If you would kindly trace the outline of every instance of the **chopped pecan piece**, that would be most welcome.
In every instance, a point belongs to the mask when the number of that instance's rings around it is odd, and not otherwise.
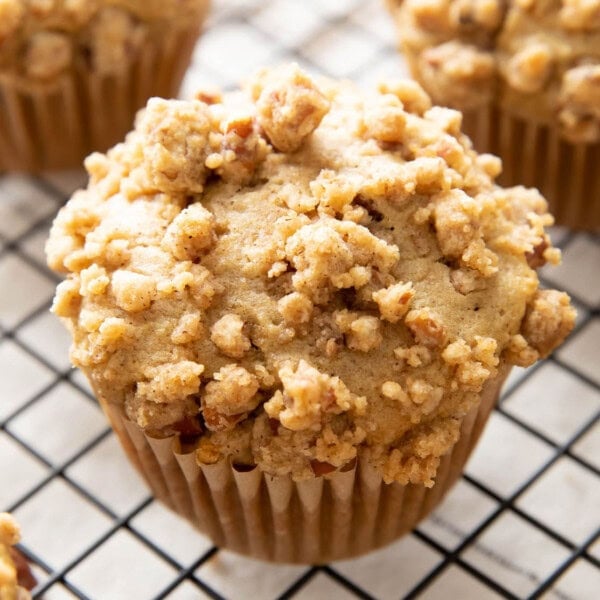
[[[316,477],[318,477],[334,472],[337,468],[329,463],[319,461],[315,459],[311,461],[311,467]]]

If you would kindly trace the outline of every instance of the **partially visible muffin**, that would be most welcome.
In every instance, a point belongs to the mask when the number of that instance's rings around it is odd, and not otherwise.
[[[472,137],[478,150],[492,152],[501,156],[505,168],[503,183],[536,185],[550,201],[552,211],[561,223],[581,227],[600,227],[600,175],[595,167],[600,161],[600,0],[415,0],[387,0],[400,31],[400,42],[414,75],[438,103],[465,111],[465,132]]]
[[[163,500],[182,488],[182,471],[194,500],[205,489],[195,480],[223,464],[263,473],[270,483],[278,476],[300,494],[322,476],[372,472],[375,486],[431,488],[442,465],[464,438],[451,478],[444,470],[439,487],[421,509],[431,508],[460,472],[511,364],[528,365],[548,355],[572,329],[575,314],[565,293],[539,289],[536,267],[560,260],[544,229],[553,221],[539,192],[522,188],[503,189],[493,184],[501,163],[493,156],[476,154],[461,131],[461,114],[435,106],[417,84],[406,80],[365,93],[349,83],[312,79],[295,66],[258,73],[240,93],[205,95],[192,102],[151,100],[124,143],[86,160],[91,179],[86,190],[78,191],[56,217],[47,246],[49,266],[68,277],[58,288],[53,308],[73,333],[72,361],[84,371],[130,454]],[[325,543],[314,559],[353,554],[349,546],[328,549]],[[178,493],[171,504],[197,523],[198,518]],[[411,511],[405,522],[396,514],[395,526],[413,526],[420,513]],[[466,421],[472,423],[483,406],[476,433],[462,429]],[[183,452],[193,461],[184,468],[175,461]],[[228,528],[237,517],[223,514]],[[377,543],[374,539],[360,547],[363,552]],[[215,500],[218,512],[229,507]]]
[[[31,596],[28,592],[35,586],[35,581],[24,558],[18,552],[14,546],[20,541],[20,530],[14,518],[7,513],[0,513],[0,600],[30,600]]]
[[[117,141],[130,129],[136,111],[152,96],[171,96],[176,94],[208,6],[208,0],[14,0],[0,0],[0,170],[37,170],[45,168],[76,167],[92,150],[104,150]]]

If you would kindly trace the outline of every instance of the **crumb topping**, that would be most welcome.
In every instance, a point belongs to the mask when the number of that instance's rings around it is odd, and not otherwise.
[[[476,108],[496,100],[505,108],[546,124],[556,124],[565,138],[574,143],[599,143],[600,134],[600,0],[387,0],[400,29],[401,41],[415,74],[436,102],[462,109]]]
[[[208,7],[208,0],[72,0],[0,0],[0,74],[7,73],[38,82],[51,82],[72,67],[79,66],[103,74],[118,73],[138,55],[145,40],[149,37],[164,36],[166,26],[179,30],[187,28],[200,21]]]
[[[266,70],[258,75],[254,90],[257,113],[257,121],[271,143],[278,151],[291,153],[298,149],[305,138],[313,132],[329,109],[329,102],[315,86],[310,78],[297,67],[272,71]]]
[[[152,100],[123,144],[88,158],[89,186],[76,193],[56,217],[46,249],[50,267],[68,276],[58,287],[52,310],[66,321],[75,338],[70,357],[85,372],[100,398],[123,407],[131,421],[152,434],[179,435],[195,447],[198,462],[213,463],[223,458],[301,479],[319,476],[350,464],[359,455],[370,461],[387,480],[432,485],[440,459],[456,441],[462,419],[477,404],[482,387],[512,364],[530,364],[556,347],[573,327],[574,313],[565,294],[539,290],[535,267],[559,261],[544,228],[553,222],[539,193],[523,188],[502,189],[493,183],[500,167],[496,158],[476,154],[460,131],[460,113],[434,106],[414,81],[390,83],[366,93],[347,83],[316,80],[292,66],[260,73],[234,94],[203,93],[191,102]]]
[[[23,588],[19,588],[18,571],[13,558],[12,549],[20,540],[20,530],[14,518],[9,513],[0,513],[0,598],[8,600],[17,600],[28,596],[22,596]]]

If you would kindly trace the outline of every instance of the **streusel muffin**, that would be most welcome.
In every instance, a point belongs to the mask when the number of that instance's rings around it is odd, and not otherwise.
[[[600,90],[600,0],[387,0],[400,31],[401,44],[414,75],[437,102],[465,111],[465,133],[471,136],[477,150],[498,154],[503,159],[504,173],[500,181],[505,185],[523,184],[538,187],[550,202],[550,208],[560,224],[583,228],[600,228]]]
[[[135,114],[151,96],[170,97],[176,95],[199,33],[199,29],[208,7],[208,0],[0,0],[0,172],[10,170],[34,171],[78,166],[91,151],[107,149],[121,139],[132,126]]]
[[[7,513],[0,513],[0,600],[30,600],[31,596],[28,591],[35,585],[35,581],[25,561],[14,547],[20,540],[20,530],[14,518]]]
[[[404,81],[365,93],[346,81],[314,80],[295,66],[259,72],[238,94],[200,94],[194,102],[151,100],[124,143],[88,159],[89,186],[74,195],[55,220],[46,249],[50,267],[68,276],[58,287],[53,309],[73,333],[72,361],[85,372],[127,452],[158,497],[225,546],[266,559],[295,562],[319,562],[366,552],[409,530],[438,503],[460,473],[490,411],[511,364],[528,365],[549,354],[571,330],[575,314],[565,293],[539,289],[536,267],[560,259],[543,228],[553,222],[543,198],[534,190],[500,188],[493,183],[501,162],[490,155],[477,155],[460,129],[461,113],[434,106],[416,82]]]

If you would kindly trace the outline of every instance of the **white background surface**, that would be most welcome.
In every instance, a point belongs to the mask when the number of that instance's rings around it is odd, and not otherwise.
[[[600,236],[554,231],[554,240],[565,249],[563,266],[542,272],[548,282],[571,292],[579,308],[579,327],[556,357],[527,371],[513,372],[499,410],[494,412],[483,439],[468,466],[467,473],[439,510],[415,532],[390,547],[360,559],[318,568],[267,565],[214,549],[211,543],[154,501],[121,453],[81,375],[68,367],[68,335],[48,312],[56,278],[44,267],[43,246],[51,219],[66,197],[86,180],[81,173],[42,178],[0,177],[0,475],[14,484],[0,487],[0,510],[12,509],[24,528],[24,551],[38,563],[35,570],[47,600],[79,597],[103,600],[169,598],[178,600],[211,597],[246,600],[279,598],[326,599],[418,597],[435,600],[538,597],[543,584],[560,567],[565,571],[544,593],[545,598],[561,600],[600,598],[600,476]],[[257,66],[293,59],[314,72],[350,77],[365,85],[406,72],[394,45],[394,31],[379,1],[339,0],[214,0],[216,8],[196,52],[182,92],[189,96],[198,84],[215,83],[230,88]]]

